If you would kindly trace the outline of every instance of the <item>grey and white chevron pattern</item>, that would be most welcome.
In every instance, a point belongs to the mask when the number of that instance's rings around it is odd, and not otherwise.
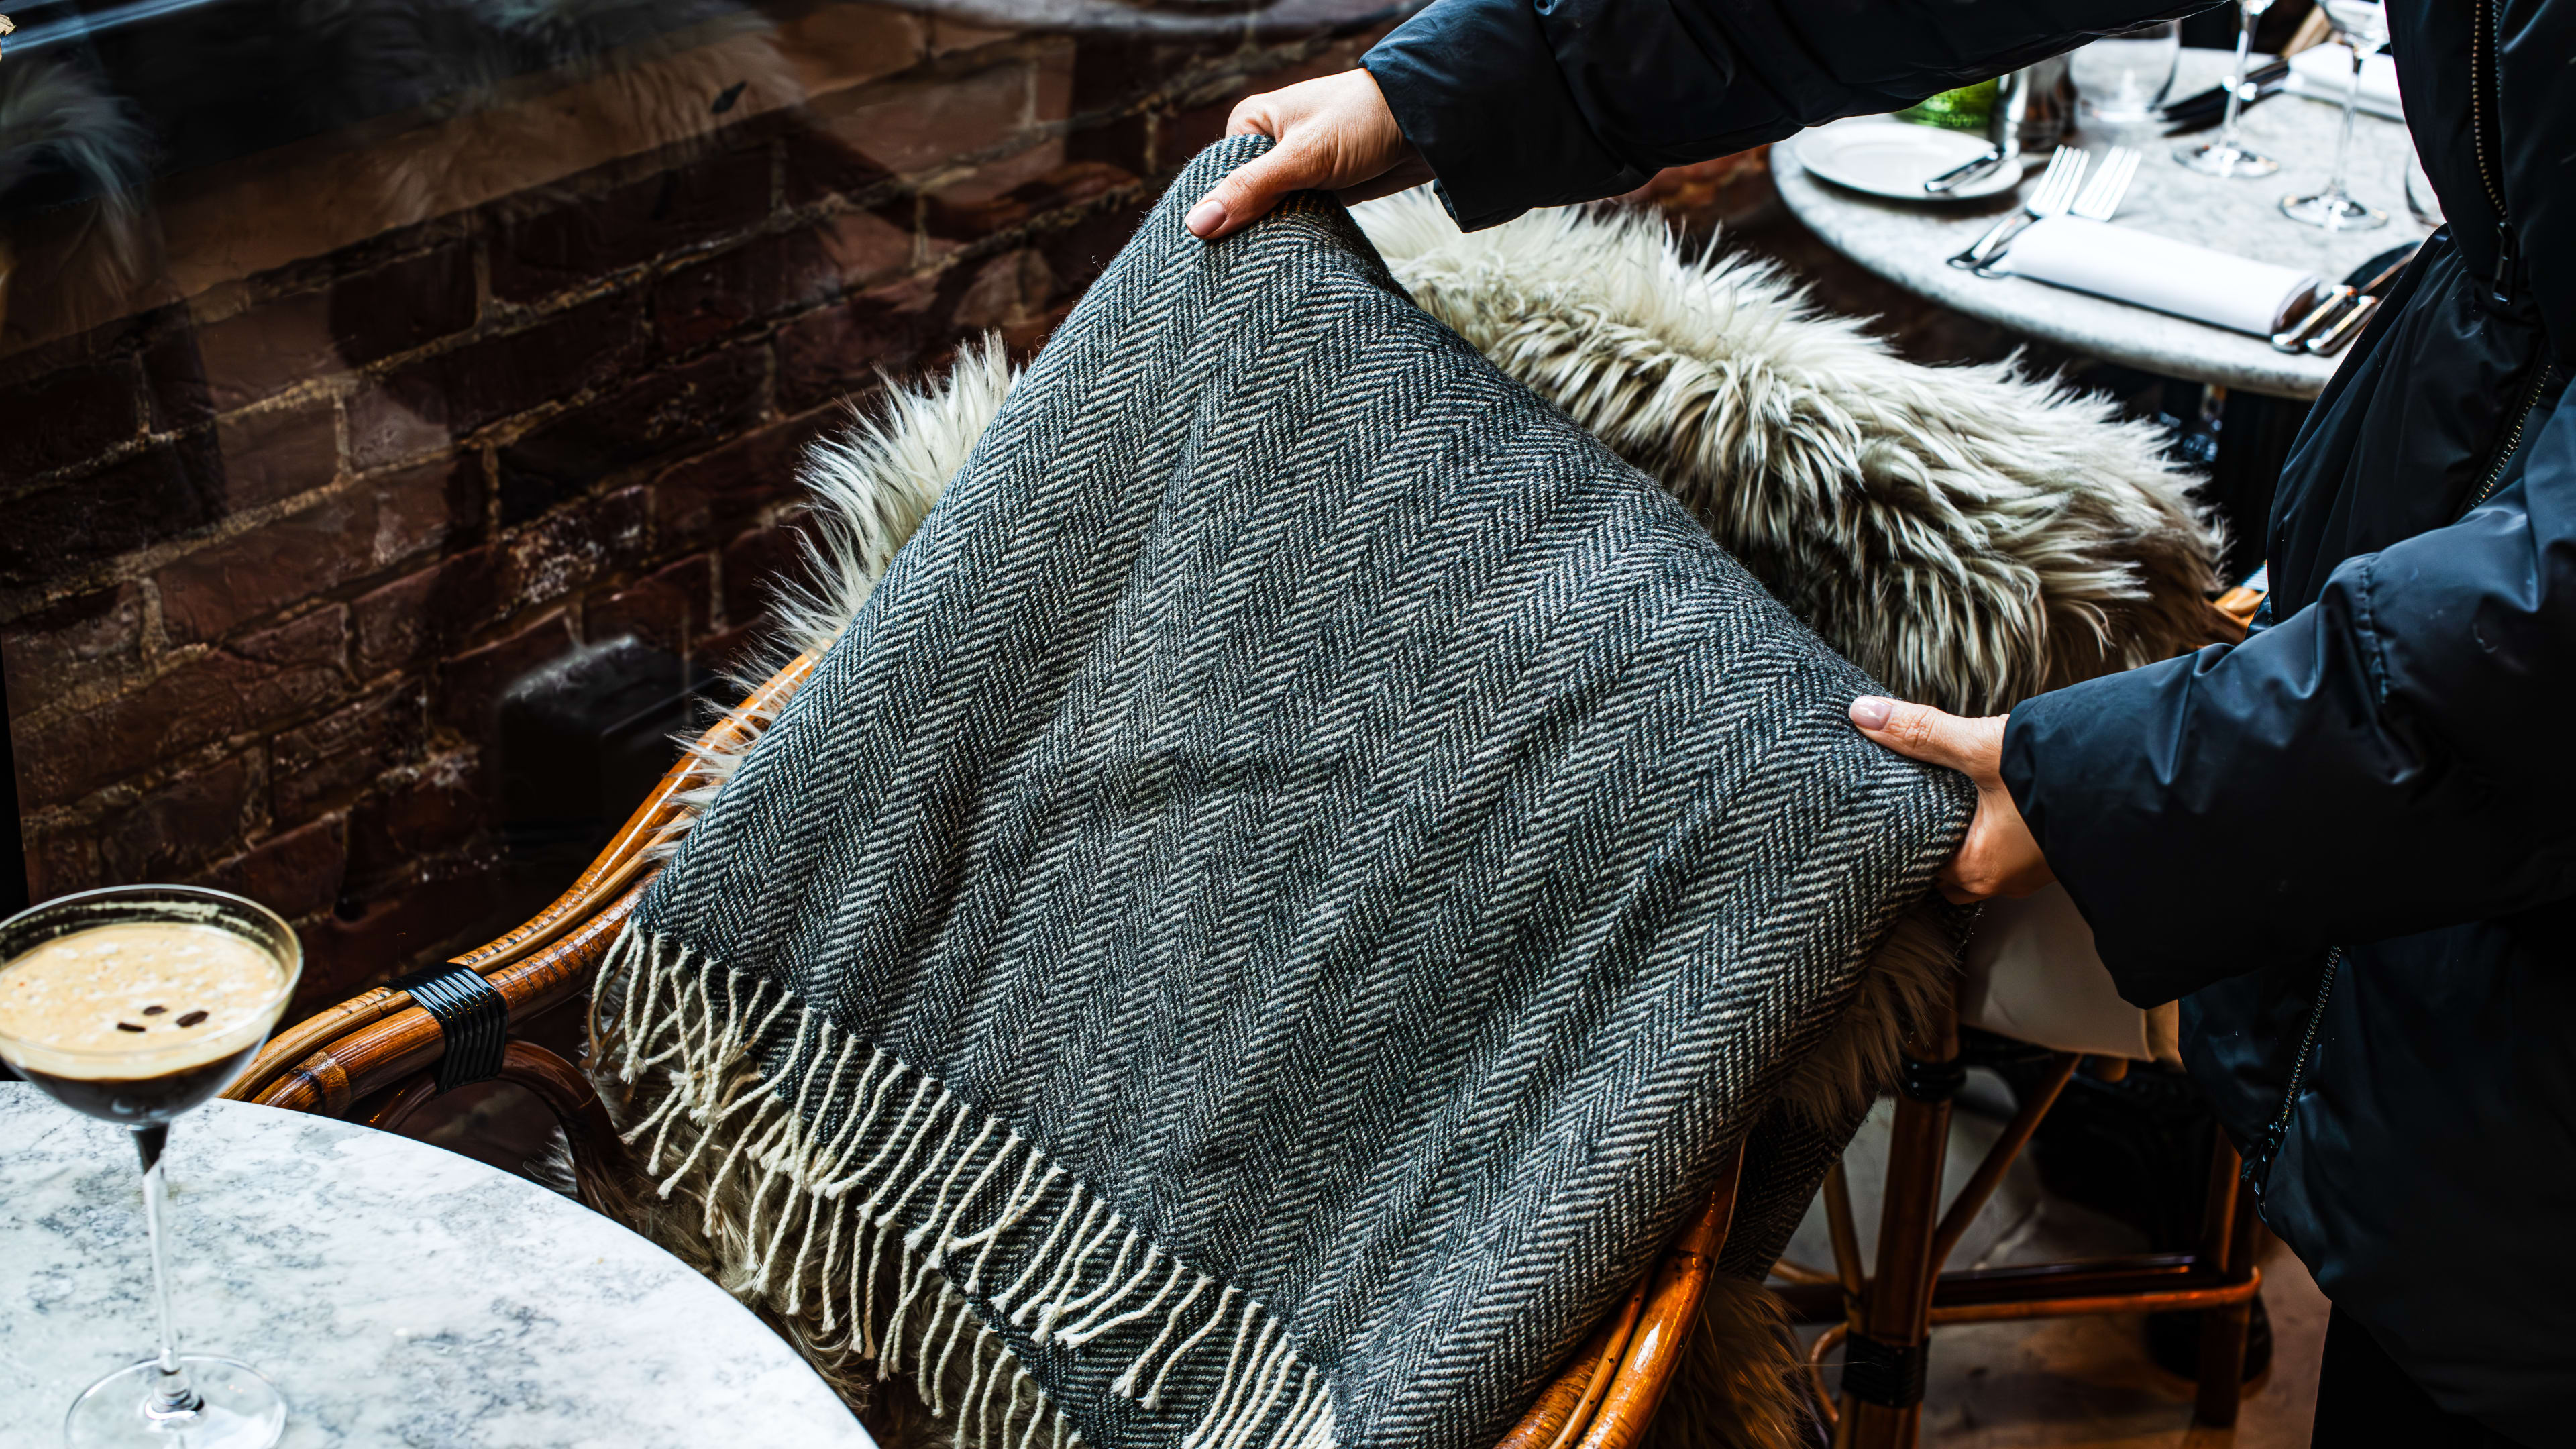
[[[1057,333],[846,634],[716,800],[639,916],[706,970],[753,973],[955,1099],[1031,1143],[1150,1247],[1260,1310],[1259,1334],[1228,1320],[1171,1360],[1154,1407],[1114,1382],[1165,1325],[1152,1313],[1074,1348],[1038,1336],[952,1281],[1087,1441],[1108,1446],[1263,1445],[1289,1432],[1279,1413],[1211,1422],[1209,1408],[1264,1350],[1315,1369],[1329,1389],[1333,1443],[1485,1449],[1655,1250],[1845,999],[1868,952],[1954,846],[1972,805],[1964,780],[1890,756],[1849,729],[1846,703],[1874,686],[1771,599],[1669,496],[1413,306],[1336,203],[1314,196],[1214,247],[1182,231],[1185,206],[1268,141],[1250,136],[1203,153]],[[1004,1282],[1051,1254],[1052,1198],[992,1236],[986,1276]],[[795,1108],[826,1134],[860,1106],[826,1089]],[[912,1236],[943,1234],[927,1187],[891,1216]],[[803,1053],[781,1017],[754,1046],[765,1061]]]

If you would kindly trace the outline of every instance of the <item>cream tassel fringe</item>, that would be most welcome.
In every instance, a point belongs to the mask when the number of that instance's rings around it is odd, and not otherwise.
[[[1077,1349],[1116,1333],[1136,1344],[1110,1391],[1153,1413],[1183,1363],[1197,1382],[1222,1371],[1180,1449],[1331,1449],[1337,1441],[1329,1380],[1298,1357],[1282,1322],[1257,1301],[1174,1258],[1033,1143],[910,1065],[851,1035],[764,977],[714,963],[682,944],[630,924],[603,965],[594,988],[592,1062],[638,1168],[679,1212],[643,1203],[638,1228],[673,1248],[781,1328],[850,1397],[863,1397],[868,1382],[901,1374],[962,1449],[1069,1449],[1083,1435],[1039,1385],[997,1324],[1023,1329],[1032,1343]],[[1016,1229],[1036,1245],[1009,1281],[981,1304],[994,1248]]]

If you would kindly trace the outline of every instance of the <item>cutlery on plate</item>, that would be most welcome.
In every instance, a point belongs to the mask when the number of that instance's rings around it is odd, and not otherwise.
[[[2037,185],[2031,190],[2019,212],[2006,216],[1972,245],[1948,259],[1950,265],[1971,270],[1982,268],[2024,227],[2046,217],[2063,214],[2073,199],[2091,159],[2079,147],[2061,146],[2055,150]]]
[[[2068,214],[2096,221],[2108,222],[2115,214],[2137,171],[2142,153],[2127,147],[2113,147],[2103,155],[2072,203],[2065,208]],[[1991,280],[2007,274],[1993,269],[2009,249],[2010,237],[1990,252],[1985,263],[1974,268],[1977,275]]]
[[[2027,113],[2030,95],[2028,71],[2012,71],[1998,77],[1988,125],[1990,150],[1985,154],[1921,183],[1927,195],[1946,195],[1963,186],[1979,181],[2020,157],[2019,132]]]

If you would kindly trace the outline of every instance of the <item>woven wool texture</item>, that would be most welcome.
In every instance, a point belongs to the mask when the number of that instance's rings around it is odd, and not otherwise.
[[[1488,1446],[1653,1253],[1830,1025],[1869,955],[1955,845],[1973,802],[1962,778],[1900,760],[1849,729],[1846,704],[1874,686],[1766,594],[1675,500],[1411,304],[1338,205],[1310,197],[1215,247],[1181,230],[1186,204],[1268,142],[1248,136],[1202,154],[1050,342],[838,642],[709,804],[600,979],[603,1069],[656,1103],[632,1128],[654,1172],[750,1205],[727,1252],[783,1313],[822,1302],[828,1327],[920,1389],[968,1444]]]

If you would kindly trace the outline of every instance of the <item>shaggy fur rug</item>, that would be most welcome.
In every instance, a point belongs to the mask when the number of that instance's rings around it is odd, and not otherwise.
[[[1461,236],[1425,192],[1358,207],[1366,234],[1420,305],[1686,502],[1717,538],[1832,646],[1900,694],[1968,714],[1999,713],[2035,692],[2172,655],[2233,632],[2209,605],[2222,539],[2149,427],[2006,365],[1934,369],[1901,360],[1852,321],[1820,315],[1791,283],[1764,264],[1682,249],[1652,216],[1595,211],[1540,212],[1486,232]],[[1016,381],[997,342],[988,339],[933,383],[890,388],[882,407],[809,455],[811,582],[787,589],[774,651],[754,675],[836,639],[958,469]],[[1794,1444],[1808,1433],[1793,1359],[1771,1298],[1752,1280],[1722,1279],[1655,1437],[1663,1445]],[[1935,910],[1902,920],[1825,1044],[1800,1069],[1783,1106],[1840,1141],[1897,1068],[1906,1032],[1925,1001],[1948,988],[1953,938]],[[731,1219],[718,1205],[674,1200],[638,1214],[652,1233],[714,1269],[731,1256],[703,1230]],[[870,1416],[895,1444],[925,1443],[941,1431],[913,1406],[882,1399]],[[733,772],[739,750],[705,759],[713,781],[691,801],[701,807]],[[811,1344],[814,1356],[860,1396],[858,1368]]]

